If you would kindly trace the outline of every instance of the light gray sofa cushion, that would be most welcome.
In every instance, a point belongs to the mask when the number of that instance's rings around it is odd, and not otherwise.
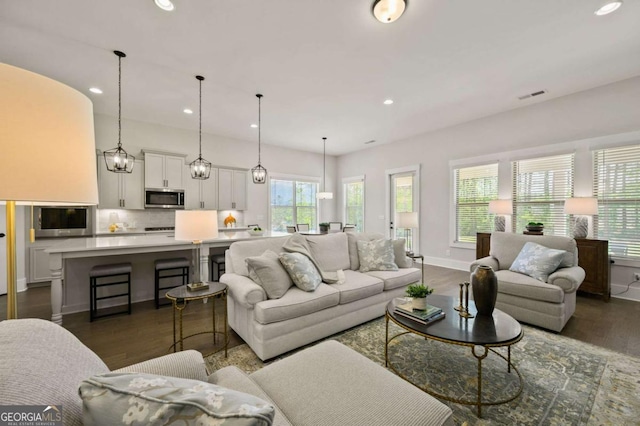
[[[311,292],[303,291],[296,287],[291,287],[282,298],[263,301],[257,303],[254,310],[255,320],[262,324],[267,324],[271,323],[299,317],[334,306],[339,304],[340,298],[339,291],[327,284],[321,283],[315,291]]]
[[[394,261],[399,268],[408,268],[413,266],[413,260],[406,255],[406,240],[402,238],[398,239],[392,241],[394,252]]]
[[[384,284],[382,280],[356,271],[347,270],[344,271],[346,280],[344,283],[331,285],[333,288],[338,290],[340,294],[340,304],[345,304],[371,296],[382,292],[384,288]]]
[[[350,268],[348,240],[347,233],[336,233],[323,235],[307,236],[306,237],[309,248],[313,257],[323,271],[333,272]]]
[[[384,291],[392,290],[393,289],[406,286],[413,283],[419,282],[421,279],[421,270],[414,268],[403,268],[396,271],[370,271],[365,274],[380,279],[384,281]]]
[[[360,265],[357,246],[357,241],[361,240],[364,241],[369,241],[377,239],[382,239],[385,237],[381,234],[377,233],[346,233],[348,240],[348,247],[349,253],[350,269],[355,271],[359,269]]]
[[[267,250],[261,256],[249,257],[245,259],[249,273],[250,278],[264,289],[269,299],[276,299],[282,297],[293,284],[289,274],[282,265],[279,259],[279,255],[271,250]]]
[[[439,401],[358,353],[335,341],[326,341],[284,359],[276,362],[251,374],[251,378],[277,402],[281,410],[294,425],[346,426],[351,425],[384,426],[395,425],[412,426],[453,425],[451,410]],[[305,377],[307,380],[291,380],[292,377]]]
[[[308,257],[301,253],[281,253],[279,257],[281,264],[289,275],[295,286],[302,290],[310,292],[314,291],[322,281],[322,277],[316,267]]]
[[[394,263],[394,254],[392,240],[381,239],[380,240],[364,241],[358,241],[357,243],[360,265],[359,272],[378,271],[391,271],[398,270],[398,266]]]
[[[530,241],[525,243],[520,252],[508,270],[524,274],[543,282],[547,282],[549,275],[556,270],[562,261],[567,251],[552,249]]]
[[[499,293],[510,294],[519,297],[555,303],[562,303],[564,300],[564,290],[560,287],[542,282],[526,275],[511,271],[501,270],[495,272],[499,283]]]
[[[490,251],[490,255],[498,260],[500,270],[509,269],[521,250],[525,243],[531,241],[552,249],[563,250],[567,251],[559,267],[564,267],[577,266],[578,258],[577,244],[573,238],[558,236],[545,236],[525,235],[502,232],[495,232],[491,234]]]

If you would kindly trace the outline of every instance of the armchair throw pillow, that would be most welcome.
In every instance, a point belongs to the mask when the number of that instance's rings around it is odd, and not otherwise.
[[[528,275],[542,282],[546,282],[550,274],[554,272],[560,265],[567,251],[552,249],[533,242],[527,242],[523,247],[509,269],[511,271]]]
[[[250,278],[264,289],[269,299],[277,299],[283,296],[293,284],[293,283],[288,273],[280,262],[278,254],[270,250],[266,250],[262,255],[254,257],[249,257],[245,259]]]
[[[112,424],[221,424],[239,426],[264,426],[272,424],[275,411],[273,406],[258,397],[201,381],[139,373],[108,373],[87,378],[80,384],[79,393],[83,401],[83,423],[87,425]]]
[[[295,252],[293,253],[281,253],[279,257],[280,261],[296,286],[302,290],[310,292],[315,290],[319,286],[322,281],[322,277],[315,266],[308,257],[300,253]]]
[[[367,241],[361,240],[357,241],[358,254],[360,265],[359,272],[377,271],[398,271],[398,266],[394,261],[394,248],[391,240],[381,239],[377,240]]]

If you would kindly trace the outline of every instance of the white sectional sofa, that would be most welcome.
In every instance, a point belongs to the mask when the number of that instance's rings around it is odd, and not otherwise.
[[[336,234],[306,236],[314,256],[325,271],[343,270],[346,281],[340,284],[321,284],[314,292],[305,292],[293,286],[279,299],[269,299],[263,288],[250,279],[245,258],[259,256],[268,250],[278,253],[284,252],[283,246],[289,237],[268,238],[233,243],[226,253],[226,272],[220,279],[229,287],[228,300],[229,324],[244,340],[263,361],[383,315],[385,307],[392,298],[404,296],[406,285],[421,281],[421,270],[411,267],[402,267],[397,271],[383,271],[359,272],[359,261],[356,240],[370,240],[383,238],[381,234],[361,233],[334,233]]]

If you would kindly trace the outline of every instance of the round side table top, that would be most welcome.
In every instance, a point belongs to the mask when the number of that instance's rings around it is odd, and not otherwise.
[[[208,282],[209,287],[201,290],[192,291],[188,290],[186,285],[179,286],[174,288],[170,290],[166,293],[166,297],[171,300],[183,299],[186,300],[193,300],[206,298],[211,297],[220,293],[227,289],[227,285],[217,282]]]

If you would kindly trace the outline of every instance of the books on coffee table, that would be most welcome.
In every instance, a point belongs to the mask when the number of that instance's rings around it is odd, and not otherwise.
[[[427,310],[414,310],[411,302],[403,304],[396,306],[395,311],[398,314],[411,319],[415,320],[424,324],[440,319],[444,317],[444,313],[441,308],[435,307],[437,306],[427,305]]]

